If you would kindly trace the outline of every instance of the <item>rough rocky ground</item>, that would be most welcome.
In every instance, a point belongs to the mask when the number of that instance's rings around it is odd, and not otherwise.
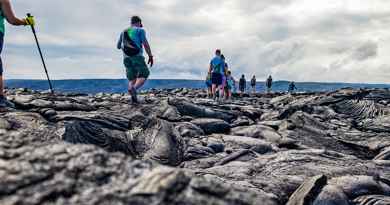
[[[231,102],[217,103],[206,99],[204,91],[196,90],[155,90],[144,95],[143,104],[136,106],[127,105],[128,96],[116,94],[99,94],[95,96],[72,94],[54,96],[22,89],[8,91],[9,97],[16,105],[16,109],[0,110],[0,204],[45,204],[114,204],[151,205],[164,204],[241,205],[248,204],[283,205],[390,205],[390,90],[359,90],[345,89],[329,93],[316,93],[289,95],[280,94],[249,96]]]

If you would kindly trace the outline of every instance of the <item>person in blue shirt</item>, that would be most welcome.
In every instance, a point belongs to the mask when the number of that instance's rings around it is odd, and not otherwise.
[[[212,90],[213,100],[217,99],[216,91],[219,90],[219,97],[220,99],[222,95],[223,97],[223,90],[222,86],[223,76],[224,72],[225,64],[221,57],[221,50],[217,49],[215,53],[215,57],[210,61],[209,72],[210,75],[211,73]]]

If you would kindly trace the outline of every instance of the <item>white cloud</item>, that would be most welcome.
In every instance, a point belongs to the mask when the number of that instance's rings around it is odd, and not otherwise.
[[[242,0],[209,1],[203,0],[165,0],[161,1],[151,0],[82,0],[37,0],[33,1],[13,0],[14,8],[19,16],[23,16],[27,10],[36,16],[39,35],[50,71],[54,78],[125,78],[121,52],[114,49],[119,34],[128,24],[130,15],[140,15],[143,19],[156,59],[156,64],[152,71],[152,78],[192,78],[203,79],[209,62],[215,48],[221,48],[225,54],[234,74],[238,76],[242,73],[249,75],[256,74],[260,80],[273,73],[275,79],[289,79],[297,81],[317,81],[384,82],[389,83],[390,66],[386,59],[390,51],[390,32],[387,28],[390,22],[390,2],[385,0],[368,1],[364,0],[332,0],[324,1],[302,0],[266,0],[262,1]],[[4,52],[7,78],[42,78],[40,59],[37,54],[31,31],[26,28],[8,26],[6,40],[7,46]]]

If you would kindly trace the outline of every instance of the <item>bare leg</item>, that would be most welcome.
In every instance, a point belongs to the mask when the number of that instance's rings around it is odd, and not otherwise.
[[[220,85],[219,88],[219,98],[222,99],[223,99],[224,95],[224,90],[223,85]]]
[[[137,78],[135,82],[135,84],[133,84],[136,90],[137,90],[142,87],[145,83],[146,82],[146,78]]]
[[[4,90],[3,81],[3,77],[4,76],[0,75],[0,96],[4,96],[4,91],[3,88]]]
[[[216,91],[217,87],[216,84],[212,84],[212,97],[215,98],[216,96]]]
[[[225,88],[227,89],[224,89],[224,91],[225,99],[229,99],[229,89]]]
[[[130,95],[131,91],[136,83],[136,78],[135,80],[129,81],[128,86],[128,91]]]

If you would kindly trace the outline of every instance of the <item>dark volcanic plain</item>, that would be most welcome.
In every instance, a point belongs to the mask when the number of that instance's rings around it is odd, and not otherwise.
[[[263,204],[269,205],[390,205],[390,91],[383,89],[362,90],[346,89],[328,93],[284,94],[262,94],[236,99],[230,102],[219,103],[206,99],[205,91],[183,89],[150,91],[142,96],[142,104],[136,106],[128,104],[128,97],[120,94],[99,94],[92,96],[76,94],[59,94],[53,95],[21,89],[8,90],[8,96],[16,105],[16,109],[0,110],[0,201],[1,205],[107,204],[146,205],[245,205]]]

